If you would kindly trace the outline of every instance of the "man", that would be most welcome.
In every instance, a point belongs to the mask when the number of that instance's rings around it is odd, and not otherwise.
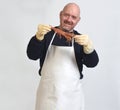
[[[39,59],[40,61],[40,68],[39,73],[41,76],[40,84],[38,88],[37,95],[36,106],[36,110],[84,110],[84,100],[81,85],[81,80],[83,77],[82,70],[84,64],[88,67],[95,67],[98,63],[99,59],[97,54],[90,39],[89,39],[88,35],[81,34],[74,30],[74,28],[80,20],[80,9],[78,5],[74,3],[68,3],[63,9],[60,13],[60,25],[55,28],[60,29],[66,32],[72,33],[75,35],[74,36],[71,41],[67,42],[65,37],[61,36],[60,36],[53,30],[51,30],[51,26],[47,25],[38,25],[38,30],[35,36],[32,37],[28,45],[27,50],[27,54],[30,59],[35,60]]]

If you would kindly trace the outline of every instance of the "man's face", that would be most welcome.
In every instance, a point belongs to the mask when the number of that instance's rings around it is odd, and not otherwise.
[[[70,7],[72,8],[69,7],[65,9],[66,10],[61,11],[60,16],[60,27],[64,30],[69,31],[73,31],[74,27],[76,26],[80,19],[79,11],[75,8]]]

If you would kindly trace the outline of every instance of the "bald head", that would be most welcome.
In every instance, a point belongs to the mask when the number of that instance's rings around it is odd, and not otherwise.
[[[63,11],[63,12],[69,9],[74,10],[74,14],[75,12],[77,16],[78,15],[80,18],[80,7],[75,3],[68,3],[68,4],[64,6]]]

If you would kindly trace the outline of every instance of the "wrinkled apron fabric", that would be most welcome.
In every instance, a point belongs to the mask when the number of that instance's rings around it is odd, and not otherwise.
[[[37,93],[36,102],[36,110],[84,110],[84,99],[81,84],[80,76],[76,62],[75,56],[74,53],[74,49],[72,45],[71,47],[59,46],[51,45],[55,35],[54,35],[52,40],[49,46],[41,73],[41,78]]]

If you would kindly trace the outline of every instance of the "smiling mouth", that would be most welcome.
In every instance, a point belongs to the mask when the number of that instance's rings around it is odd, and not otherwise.
[[[71,24],[65,24],[65,26],[71,26]]]
[[[73,23],[72,22],[64,21],[64,24],[68,25],[72,25]]]

